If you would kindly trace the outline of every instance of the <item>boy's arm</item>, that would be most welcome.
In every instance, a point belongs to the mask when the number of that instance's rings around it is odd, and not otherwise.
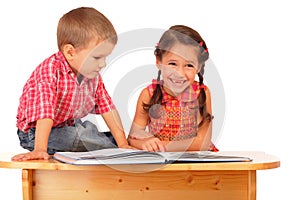
[[[41,119],[37,120],[36,127],[35,137],[35,141],[34,150],[30,152],[16,155],[13,157],[12,158],[13,161],[23,161],[27,160],[44,159],[49,159],[50,157],[48,153],[47,153],[49,134],[50,136],[51,129],[53,125],[53,120],[51,119],[45,118],[47,119]]]
[[[113,136],[116,141],[119,148],[131,148],[128,143],[126,137],[123,127],[118,111],[115,109],[112,110],[103,114],[102,115],[103,118],[106,124],[110,130]]]

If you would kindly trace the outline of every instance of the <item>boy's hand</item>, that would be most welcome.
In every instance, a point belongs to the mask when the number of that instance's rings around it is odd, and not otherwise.
[[[47,160],[51,157],[50,156],[47,152],[41,151],[31,151],[33,152],[24,153],[16,155],[12,157],[12,161],[18,161],[35,160],[39,160],[44,159],[42,160]]]

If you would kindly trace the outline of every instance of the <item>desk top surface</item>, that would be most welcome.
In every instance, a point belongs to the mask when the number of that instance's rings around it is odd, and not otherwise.
[[[280,160],[275,156],[267,154],[263,152],[251,151],[225,151],[221,154],[229,155],[244,156],[249,157],[254,160],[250,162],[229,162],[207,163],[187,163],[159,164],[152,164],[144,165],[146,164],[124,165],[109,165],[79,166],[68,164],[62,163],[52,159],[48,160],[37,160],[18,162],[11,161],[11,157],[18,153],[0,153],[0,168],[25,169],[32,169],[55,170],[97,170],[106,171],[117,170],[133,172],[151,171],[155,170],[166,171],[191,171],[214,170],[262,170],[276,168],[280,166]]]

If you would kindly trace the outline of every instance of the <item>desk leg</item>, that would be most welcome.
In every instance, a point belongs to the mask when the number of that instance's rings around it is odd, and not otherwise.
[[[251,170],[250,172],[249,170],[248,177],[248,199],[251,200],[256,200],[256,172],[255,170]]]
[[[33,200],[32,195],[33,183],[32,185],[33,181],[33,170],[31,169],[22,169],[22,186],[23,196],[23,200]]]

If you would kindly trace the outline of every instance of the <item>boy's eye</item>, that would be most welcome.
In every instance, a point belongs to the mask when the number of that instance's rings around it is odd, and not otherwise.
[[[94,56],[93,58],[97,60],[102,58],[98,56]]]
[[[175,62],[171,62],[167,64],[170,65],[176,66],[176,63]]]

